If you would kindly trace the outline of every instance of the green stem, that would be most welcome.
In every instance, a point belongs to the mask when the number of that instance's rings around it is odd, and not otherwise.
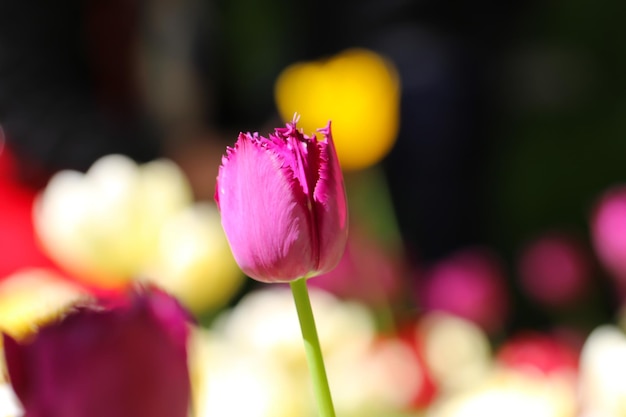
[[[315,397],[318,405],[319,413],[320,417],[335,417],[335,413],[326,373],[322,354],[320,346],[306,283],[306,279],[302,278],[290,283],[299,319],[308,364],[311,375]]]

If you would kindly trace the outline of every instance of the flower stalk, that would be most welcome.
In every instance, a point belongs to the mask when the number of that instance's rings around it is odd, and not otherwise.
[[[290,284],[296,307],[302,334],[308,366],[310,371],[315,397],[319,412],[320,417],[335,417],[335,413],[320,345],[305,278],[301,278],[290,282]]]

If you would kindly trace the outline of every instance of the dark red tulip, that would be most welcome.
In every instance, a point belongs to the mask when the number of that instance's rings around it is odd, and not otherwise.
[[[188,417],[190,386],[186,346],[188,331],[186,313],[175,300],[160,291],[143,290],[110,308],[80,307],[57,323],[43,327],[31,341],[18,341],[4,335],[4,348],[10,381],[25,410],[26,417]]]

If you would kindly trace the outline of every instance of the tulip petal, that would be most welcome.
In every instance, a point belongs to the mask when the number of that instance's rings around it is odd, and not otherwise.
[[[347,201],[343,181],[343,177],[332,138],[330,121],[326,128],[318,130],[325,138],[316,143],[318,152],[318,176],[313,193],[315,217],[317,223],[316,228],[319,234],[320,258],[320,263],[317,268],[318,273],[328,272],[338,264],[343,254],[348,234],[348,218]]]
[[[3,334],[2,344],[4,352],[7,370],[10,377],[12,387],[18,398],[21,402],[23,404],[27,402],[31,392],[28,382],[26,364],[24,359],[18,342],[7,334]]]
[[[308,222],[307,199],[298,180],[294,177],[292,162],[274,147],[249,134],[241,134],[234,149],[230,149],[221,166],[218,177],[216,197],[222,216],[222,224],[236,260],[243,271],[251,277],[264,282],[289,281],[306,275],[314,266],[310,244],[311,238]]]

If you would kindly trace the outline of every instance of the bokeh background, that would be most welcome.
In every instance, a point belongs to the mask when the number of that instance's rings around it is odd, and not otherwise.
[[[267,134],[299,112],[301,125],[309,135],[331,118],[351,207],[350,243],[344,260],[335,272],[309,281],[344,301],[357,302],[370,311],[376,332],[395,333],[439,310],[477,325],[495,352],[529,330],[567,347],[567,354],[554,354],[554,363],[569,363],[569,352],[577,358],[591,331],[603,325],[619,326],[626,278],[626,198],[620,187],[626,183],[626,29],[622,22],[626,7],[618,0],[528,1],[319,1],[182,0],[29,2],[0,3],[0,125],[4,135],[0,164],[0,277],[12,282],[35,268],[91,294],[111,294],[140,277],[162,285],[190,308],[204,330],[227,321],[220,316],[265,287],[240,275],[229,254],[212,200],[218,167],[226,147],[233,145],[240,130]],[[0,329],[10,333],[13,323],[41,313],[0,296]],[[423,412],[437,396],[424,393],[417,408]]]

